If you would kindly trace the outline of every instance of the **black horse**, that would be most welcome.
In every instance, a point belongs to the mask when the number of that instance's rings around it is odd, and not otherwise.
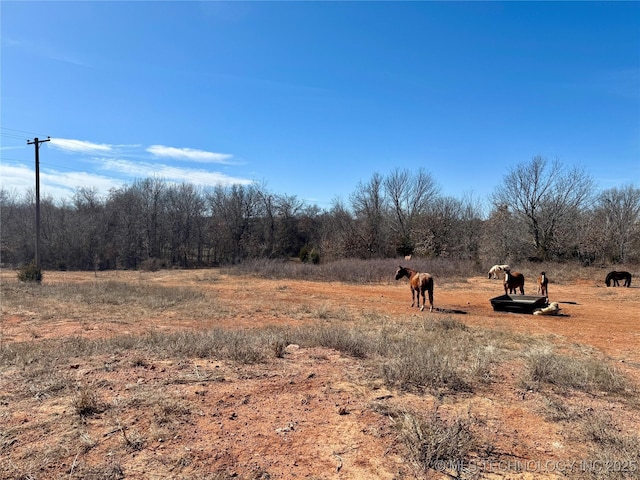
[[[607,287],[611,286],[612,281],[614,287],[619,285],[619,280],[624,280],[623,287],[630,287],[632,276],[629,272],[625,271],[612,271],[606,276],[605,283]]]

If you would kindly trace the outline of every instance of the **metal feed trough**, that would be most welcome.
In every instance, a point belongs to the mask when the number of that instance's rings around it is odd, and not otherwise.
[[[533,311],[539,308],[543,308],[547,306],[547,298],[543,296],[531,295],[517,295],[502,295],[491,299],[490,301],[493,307],[494,311],[501,311],[523,313],[533,313]]]

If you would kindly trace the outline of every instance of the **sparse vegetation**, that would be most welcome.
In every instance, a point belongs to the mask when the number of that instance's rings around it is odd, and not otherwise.
[[[0,365],[7,388],[0,392],[0,404],[12,411],[19,405],[34,416],[23,422],[0,415],[13,423],[0,432],[0,474],[12,478],[38,478],[54,464],[67,466],[60,478],[127,478],[132,460],[154,458],[153,468],[171,478],[273,478],[269,469],[257,463],[243,469],[223,454],[206,460],[199,454],[203,442],[188,450],[183,445],[229,434],[240,443],[256,420],[248,408],[262,396],[277,404],[282,394],[294,397],[273,421],[272,435],[279,435],[288,442],[308,441],[316,426],[304,421],[306,413],[327,407],[346,424],[376,413],[378,419],[364,427],[368,436],[385,439],[387,451],[409,460],[425,478],[438,471],[460,478],[471,478],[464,467],[478,461],[499,462],[504,453],[492,446],[498,390],[524,409],[538,408],[540,422],[562,423],[567,443],[578,442],[594,461],[637,463],[639,439],[623,421],[637,414],[637,386],[614,362],[585,347],[555,344],[552,337],[533,336],[504,329],[475,327],[450,314],[392,316],[370,307],[355,309],[333,303],[323,296],[290,298],[295,280],[270,282],[268,302],[250,296],[246,309],[236,313],[240,301],[231,305],[210,289],[242,274],[231,270],[195,274],[178,287],[161,284],[162,273],[141,273],[118,279],[87,276],[90,281],[51,282],[35,286],[15,282],[2,283],[3,315],[28,310],[29,328],[38,334],[17,341],[0,332]],[[238,322],[258,311],[263,319],[286,318],[287,322],[261,325],[256,321],[230,329],[216,323],[229,314]],[[81,318],[84,328],[71,336],[49,335],[60,318]],[[51,437],[47,449],[25,449],[30,439]],[[601,471],[586,472],[593,479],[632,478]],[[296,269],[314,268],[328,276],[335,274],[328,265],[307,266],[298,262]],[[384,261],[367,272],[371,282],[387,268]],[[254,276],[243,276],[232,296],[241,294]],[[322,368],[333,364],[342,375],[332,380]],[[115,330],[102,330],[113,318],[120,319]],[[179,323],[186,318],[198,320],[187,328]],[[159,326],[152,321],[165,315],[170,319]],[[262,392],[262,384],[268,380],[274,382]],[[314,391],[302,388],[317,381]],[[601,414],[598,409],[604,406],[610,414]],[[299,406],[304,413],[288,412]],[[313,348],[313,356],[300,353]],[[446,268],[434,261],[433,268]]]
[[[540,384],[547,384],[562,389],[574,389],[592,393],[621,393],[630,387],[628,379],[612,366],[606,362],[589,358],[584,359],[566,356],[554,352],[548,346],[543,349],[538,349],[528,352],[526,356],[527,368],[527,376],[524,380],[527,386],[533,389]]]

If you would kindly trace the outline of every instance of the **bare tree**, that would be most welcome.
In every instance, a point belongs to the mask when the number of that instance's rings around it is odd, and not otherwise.
[[[624,263],[629,260],[634,242],[640,235],[640,189],[628,185],[620,189],[615,188],[606,190],[600,194],[595,213],[604,216],[604,229],[601,234],[606,238],[611,261]],[[636,256],[640,253],[635,251]]]
[[[146,235],[145,242],[148,252],[148,256],[152,258],[161,258],[166,252],[161,251],[166,246],[170,234],[165,224],[167,219],[168,187],[165,180],[158,178],[148,178],[134,183],[140,197],[141,220],[143,223]]]
[[[582,169],[574,167],[566,171],[558,160],[550,163],[542,157],[536,156],[531,161],[520,164],[510,170],[492,196],[494,206],[506,205],[526,221],[527,231],[534,256],[546,259],[566,247],[567,240],[558,243],[558,231],[562,230],[566,236],[566,226],[575,220],[580,211],[588,206],[593,187],[593,181]]]
[[[73,208],[69,208],[64,205],[58,209],[50,208],[51,214],[55,216],[55,220],[50,221],[51,225],[50,229],[51,233],[47,233],[47,237],[56,243],[54,257],[61,268],[65,267],[86,269],[97,268],[104,260],[104,239],[105,235],[104,202],[100,199],[97,188],[90,188],[80,187],[75,190],[73,197]]]
[[[201,224],[205,209],[205,203],[203,197],[193,184],[187,183],[182,183],[178,185],[171,186],[167,189],[166,202],[167,219],[170,226],[169,239],[171,260],[172,264],[178,264],[184,268],[190,265],[191,257],[195,254],[197,263],[202,260],[202,228]]]
[[[385,229],[386,211],[385,199],[383,193],[383,177],[378,173],[374,173],[369,182],[365,183],[359,183],[355,192],[351,194],[350,199],[351,206],[355,215],[358,235],[360,242],[360,256],[366,257],[377,256],[384,256],[386,253],[387,237]]]
[[[275,251],[278,256],[297,256],[305,241],[298,234],[298,217],[304,206],[304,202],[299,199],[295,196],[279,195],[275,199],[276,215],[275,244]]]
[[[255,236],[255,222],[261,212],[263,203],[257,189],[254,185],[233,185],[229,187],[217,186],[207,196],[207,202],[211,212],[210,233],[210,243],[213,255],[213,261],[230,263],[239,261],[249,255],[249,246],[253,243],[252,236]]]
[[[411,175],[410,171],[395,169],[384,181],[384,190],[390,204],[390,214],[391,228],[395,237],[398,253],[405,255],[412,253],[416,240],[416,223],[420,215],[426,212],[427,205],[438,197],[439,190],[432,176],[420,168],[415,175]]]
[[[355,219],[350,211],[340,198],[334,198],[332,202],[331,208],[323,220],[322,225],[323,230],[320,243],[322,251],[326,258],[336,259],[359,255],[361,242],[357,228]]]
[[[141,261],[148,259],[148,248],[145,244],[145,239],[142,202],[139,190],[135,185],[112,190],[107,201],[105,211],[107,227],[105,231],[105,242],[108,246],[109,256],[114,263],[118,262],[125,268],[137,268]]]
[[[34,234],[35,198],[33,191],[20,195],[15,191],[9,191],[3,188],[0,191],[0,262],[10,264],[27,263],[33,259],[35,248]]]

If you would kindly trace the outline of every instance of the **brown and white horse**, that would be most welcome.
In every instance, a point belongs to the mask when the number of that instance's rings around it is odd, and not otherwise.
[[[505,295],[513,293],[514,295],[519,287],[519,289],[521,294],[524,295],[524,284],[525,280],[524,275],[518,272],[511,272],[510,269],[506,269],[505,274],[504,283]]]
[[[538,295],[542,294],[541,295],[548,298],[548,277],[547,277],[545,272],[543,270],[537,280],[538,287],[537,291]]]
[[[430,312],[433,312],[433,287],[434,285],[432,276],[428,273],[420,273],[407,267],[400,266],[396,272],[395,277],[396,281],[403,277],[408,277],[412,295],[412,302],[411,307],[414,307],[417,298],[417,306],[423,312],[425,305],[425,292],[428,292],[428,294],[430,305]],[[420,297],[422,297],[422,307],[420,307]]]

